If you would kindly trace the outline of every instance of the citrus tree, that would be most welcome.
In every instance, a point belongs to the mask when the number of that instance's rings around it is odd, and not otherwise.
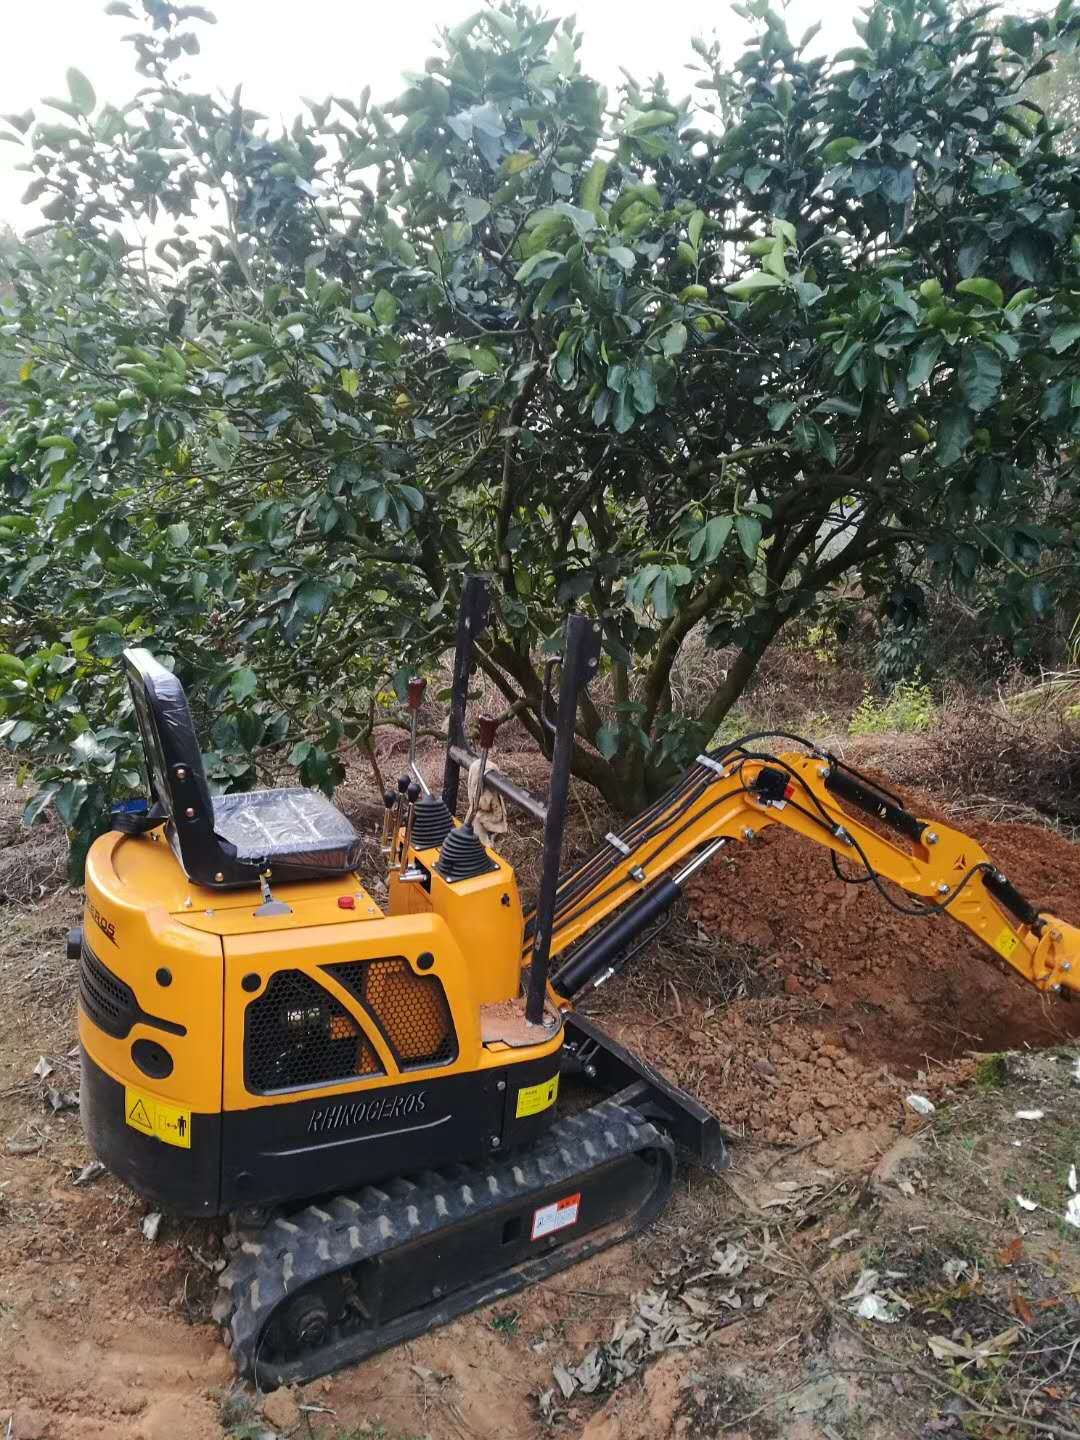
[[[26,756],[40,780],[30,817],[51,801],[74,831],[88,835],[134,778],[116,655],[126,643],[148,643],[192,684],[210,729],[214,780],[244,786],[287,759],[308,783],[334,785],[342,740],[364,741],[395,676],[435,661],[450,632],[464,573],[492,577],[496,612],[479,661],[542,746],[542,665],[571,609],[595,614],[604,626],[606,676],[580,707],[575,769],[618,807],[632,811],[708,741],[784,625],[813,613],[839,582],[855,583],[900,623],[920,612],[919,572],[993,596],[988,622],[1007,630],[1047,614],[1075,562],[1073,436],[1080,407],[1080,161],[1029,95],[1077,27],[1067,0],[1049,17],[998,20],[935,0],[877,0],[858,24],[858,46],[822,57],[763,0],[742,8],[754,35],[735,64],[694,40],[691,96],[630,79],[612,96],[581,71],[576,27],[507,0],[442,33],[438,49],[390,105],[365,94],[313,100],[288,133],[276,135],[243,102],[194,92],[180,74],[207,14],[201,7],[137,0],[106,7],[139,22],[129,37],[143,84],[129,104],[103,102],[81,71],[37,112],[6,117],[6,138],[20,147],[50,245],[11,266],[0,344],[19,363],[0,418],[1,705],[6,742]],[[670,678],[693,631],[734,655],[717,687],[676,708]]]

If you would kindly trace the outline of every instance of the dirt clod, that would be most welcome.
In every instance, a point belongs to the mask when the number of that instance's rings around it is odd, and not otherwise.
[[[301,1413],[296,1398],[289,1389],[283,1388],[270,1393],[264,1400],[262,1406],[262,1413],[267,1422],[282,1431],[289,1432],[300,1423]]]

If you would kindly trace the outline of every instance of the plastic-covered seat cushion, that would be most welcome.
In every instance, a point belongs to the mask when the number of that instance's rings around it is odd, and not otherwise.
[[[283,866],[294,860],[306,868],[340,873],[352,869],[357,860],[361,839],[348,819],[320,793],[299,787],[213,796],[214,828],[219,837],[235,848],[237,860],[250,863],[265,860]]]

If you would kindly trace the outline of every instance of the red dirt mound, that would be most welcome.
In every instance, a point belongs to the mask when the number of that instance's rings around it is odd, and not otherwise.
[[[903,1120],[903,1094],[915,1073],[925,1069],[930,1093],[958,1077],[965,1052],[1051,1045],[1080,1034],[1080,1007],[1032,991],[1014,972],[1002,973],[992,955],[947,917],[917,918],[897,914],[871,885],[846,885],[835,878],[823,852],[777,827],[747,846],[732,846],[690,888],[691,916],[711,935],[753,948],[761,975],[773,974],[773,994],[718,1006],[703,993],[675,999],[646,980],[600,1003],[617,1007],[603,1017],[618,1033],[711,1107],[735,1130],[775,1142],[829,1135],[861,1124]],[[1051,831],[1030,825],[977,822],[964,825],[1027,896],[1065,919],[1080,920],[1080,849]],[[916,812],[928,816],[934,807],[916,802]]]

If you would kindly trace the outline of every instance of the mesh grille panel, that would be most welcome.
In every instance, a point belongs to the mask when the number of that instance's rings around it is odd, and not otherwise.
[[[246,1008],[245,1053],[248,1089],[257,1092],[318,1085],[382,1073],[378,1056],[355,1018],[319,984],[301,971],[276,972],[263,994]]]
[[[127,984],[114,975],[83,941],[79,971],[80,999],[85,1013],[99,1028],[115,1038],[126,1037],[140,1013],[134,993]]]
[[[362,1003],[379,1023],[401,1068],[447,1064],[457,1056],[456,1035],[442,982],[435,976],[414,973],[405,957],[390,958],[346,963],[325,967],[336,980]]]

